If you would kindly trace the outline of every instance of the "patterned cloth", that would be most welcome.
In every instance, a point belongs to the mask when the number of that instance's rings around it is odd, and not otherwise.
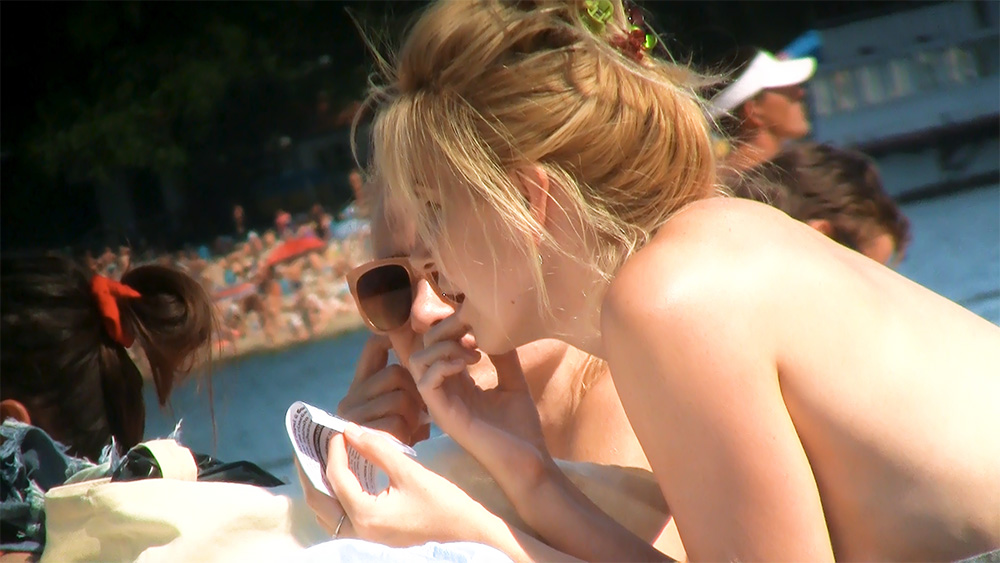
[[[0,511],[4,517],[0,521],[0,551],[25,552],[41,554],[45,540],[44,511],[44,494],[51,488],[62,484],[76,472],[95,466],[88,460],[67,455],[65,447],[52,439],[49,435],[39,428],[8,419],[0,425]]]

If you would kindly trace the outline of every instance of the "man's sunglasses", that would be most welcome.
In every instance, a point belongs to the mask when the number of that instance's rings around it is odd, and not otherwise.
[[[346,276],[350,291],[365,322],[375,333],[381,334],[398,329],[408,323],[416,289],[417,282],[421,279],[426,279],[433,290],[437,294],[446,302],[454,306],[458,305],[463,299],[463,295],[448,294],[442,291],[438,285],[438,271],[419,273],[414,270],[408,258],[402,257],[376,260],[369,262],[351,270]]]

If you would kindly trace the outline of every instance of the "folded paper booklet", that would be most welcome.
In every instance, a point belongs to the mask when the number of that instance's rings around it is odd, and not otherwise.
[[[329,442],[334,433],[342,433],[348,421],[306,403],[300,401],[292,404],[286,413],[286,429],[298,462],[306,476],[316,489],[331,496],[325,478],[325,469]],[[347,448],[349,468],[357,477],[364,490],[374,495],[382,491],[388,486],[388,478],[380,469],[363,457],[349,444]],[[362,430],[375,433],[387,439],[401,451],[412,457],[416,457],[416,451],[387,433],[362,427]]]

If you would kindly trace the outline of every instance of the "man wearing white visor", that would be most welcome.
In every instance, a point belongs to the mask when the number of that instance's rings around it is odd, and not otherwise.
[[[776,156],[786,141],[802,138],[810,132],[810,126],[803,102],[805,94],[802,84],[812,77],[816,69],[816,60],[810,57],[786,60],[779,60],[770,53],[756,48],[742,48],[723,60],[734,80],[710,97],[709,113],[716,120],[722,133],[731,140],[732,146],[724,160],[723,179],[728,176],[727,172],[743,172],[754,168]]]

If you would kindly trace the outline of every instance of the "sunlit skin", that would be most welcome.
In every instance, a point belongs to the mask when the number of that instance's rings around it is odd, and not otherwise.
[[[613,385],[603,371],[583,390],[580,369],[587,356],[558,340],[550,340],[525,344],[517,350],[520,362],[539,409],[547,445],[556,457],[577,461],[590,461],[642,467],[648,467],[621,409]],[[387,337],[398,359],[405,366],[413,352],[423,349],[423,336],[436,324],[453,314],[456,309],[440,297],[426,281],[419,281],[408,324],[389,333]],[[412,255],[427,256],[426,251],[417,247],[414,228],[398,221],[391,229],[386,221],[373,220],[372,240],[376,258]],[[495,385],[496,373],[486,356],[470,368],[470,373],[479,384],[487,388]],[[351,389],[341,405],[351,405],[359,398],[355,389]],[[413,443],[413,438],[400,431],[402,441]]]
[[[892,234],[879,229],[871,229],[859,242],[855,250],[881,264],[889,266],[903,258],[897,254],[897,243]],[[830,220],[823,219],[805,221],[806,224],[829,237],[833,237],[834,227]]]
[[[661,556],[603,519],[519,436],[494,423],[488,405],[465,402],[447,391],[450,380],[465,368],[439,344],[454,341],[470,326],[481,350],[498,355],[539,337],[556,334],[576,347],[607,359],[623,405],[676,519],[689,557],[708,560],[959,559],[1000,546],[1000,435],[1000,415],[993,404],[1000,393],[1000,328],[764,204],[716,197],[690,205],[661,227],[651,242],[623,266],[610,284],[574,259],[539,244],[553,314],[541,316],[527,304],[537,291],[523,286],[524,261],[491,262],[487,256],[515,257],[522,242],[502,236],[496,220],[468,220],[483,210],[464,189],[449,193],[449,212],[440,218],[440,238],[429,242],[446,291],[465,291],[466,302],[424,336],[424,346],[442,350],[437,359],[426,353],[410,361],[419,390],[436,421],[490,470],[524,518],[553,546],[587,559],[649,559]],[[588,251],[587,242],[566,237],[573,232],[562,196],[536,168],[534,180],[520,185],[544,228],[573,256]],[[364,529],[374,538],[390,532],[385,520],[401,507],[351,494],[341,468],[330,467],[327,474],[337,491],[346,493],[352,518],[378,517],[379,525]],[[497,524],[462,501],[460,505],[468,538],[499,538]],[[387,451],[373,454],[394,471],[422,482],[417,467]],[[524,544],[501,537],[492,544],[516,555]]]
[[[784,87],[769,89],[761,93],[755,101],[757,116],[774,137],[790,140],[802,138],[810,132],[810,124],[804,107],[805,89],[800,85],[792,85]]]
[[[740,171],[748,170],[775,157],[786,142],[799,139],[809,134],[811,127],[804,105],[805,91],[801,85],[793,85],[765,90],[741,105],[735,114],[743,119],[741,136],[725,159],[725,169]]]
[[[611,379],[603,369],[592,376],[584,372],[585,354],[558,340],[549,339],[524,345],[517,350],[525,380],[538,412],[545,446],[554,456],[562,459],[647,468],[648,464],[624,414]],[[367,344],[359,360],[356,377],[338,408],[338,414],[366,426],[386,431],[410,445],[427,437],[429,428],[420,414],[426,409],[411,375],[405,368],[395,365],[386,366],[386,352],[390,346],[403,366],[409,365],[411,356],[424,348],[424,337],[431,328],[454,314],[454,307],[443,300],[425,279],[417,284],[408,324],[381,337],[373,337]],[[373,216],[372,237],[375,256],[379,258],[413,255],[427,257],[427,253],[417,243],[413,226],[398,220],[390,227],[379,208]],[[332,533],[343,513],[339,506],[313,494],[306,486],[306,496],[322,524]],[[485,354],[478,362],[468,367],[470,375],[483,388],[493,388],[497,383],[497,370]],[[654,545],[677,558],[684,558],[684,552],[674,524],[671,519]],[[351,535],[349,521],[341,530],[340,536]],[[467,336],[463,344],[471,348],[476,343]],[[583,388],[583,377],[591,379]]]
[[[577,318],[557,317],[552,325],[535,318],[508,319],[492,313],[522,296],[505,264],[481,267],[484,255],[507,243],[485,222],[461,221],[474,210],[461,196],[443,231],[445,238],[461,232],[463,245],[438,244],[440,266],[456,289],[493,283],[495,291],[470,293],[457,316],[471,326],[483,349],[496,353],[548,330],[608,360],[623,403],[676,517],[688,552],[699,558],[724,559],[749,552],[765,560],[772,557],[864,559],[957,558],[1000,545],[1000,439],[991,429],[1000,427],[1000,416],[987,397],[1000,396],[1000,329],[895,273],[766,206],[748,201],[713,199],[693,205],[666,224],[650,244],[624,266],[609,289],[595,323],[581,331]],[[568,262],[554,264],[546,280],[551,295],[576,295],[601,286]],[[550,232],[562,232],[567,220],[554,216]],[[772,537],[777,528],[787,539]]]
[[[870,258],[882,264],[889,265],[896,257],[896,243],[892,236],[888,233],[882,233],[878,234],[863,242],[859,251]]]

